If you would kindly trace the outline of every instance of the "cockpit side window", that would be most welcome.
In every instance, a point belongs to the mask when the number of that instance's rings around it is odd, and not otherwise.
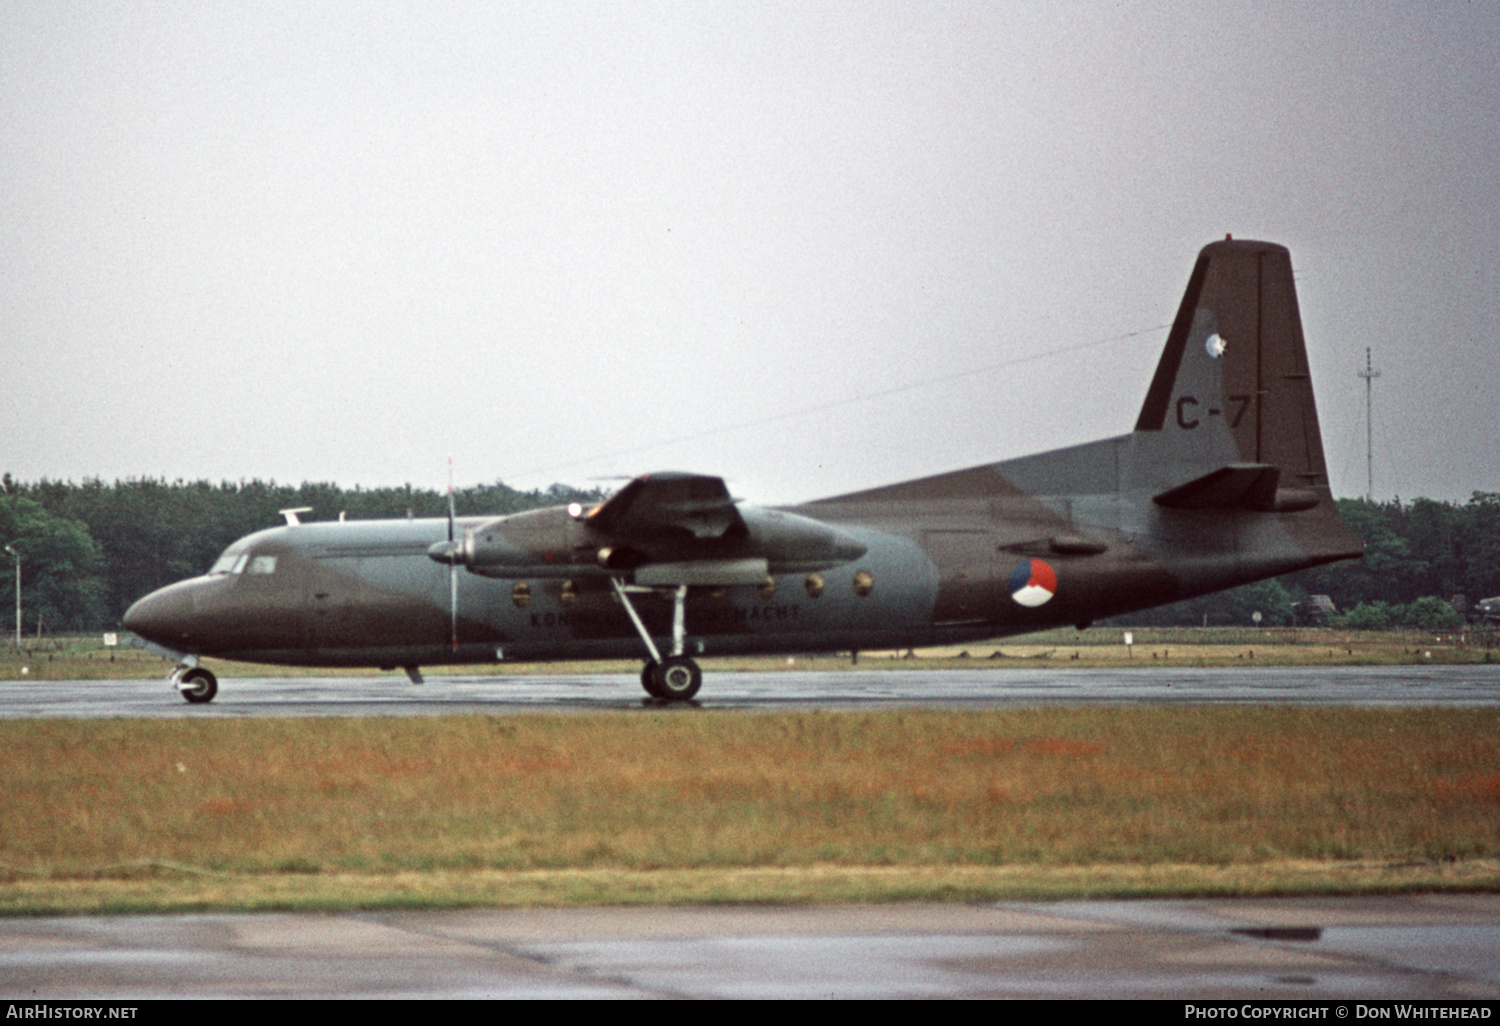
[[[250,559],[245,572],[251,575],[268,575],[274,573],[276,568],[277,557],[273,555],[257,555]]]

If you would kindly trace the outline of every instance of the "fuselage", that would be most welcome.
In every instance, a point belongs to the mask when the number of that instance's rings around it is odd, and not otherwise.
[[[869,650],[958,643],[1092,621],[1349,555],[1311,548],[1296,536],[1295,515],[1164,510],[1143,491],[1040,497],[1017,488],[1011,477],[1025,475],[1024,461],[964,471],[889,489],[813,503],[786,513],[832,526],[860,555],[820,569],[767,574],[755,583],[691,586],[686,592],[684,652],[693,655]],[[524,521],[525,548],[514,576],[487,576],[433,561],[429,550],[449,536],[446,519],[298,524],[261,531],[231,544],[210,573],[151,593],[126,612],[125,627],[171,652],[286,665],[384,667],[642,656],[642,643],[609,580],[636,576],[603,568],[574,518],[558,508],[494,520],[463,518],[454,525],[458,534]],[[665,644],[673,633],[671,591],[645,591],[634,604],[650,634]],[[1073,461],[1113,461],[1107,447],[1130,442],[1128,436],[1080,448]]]

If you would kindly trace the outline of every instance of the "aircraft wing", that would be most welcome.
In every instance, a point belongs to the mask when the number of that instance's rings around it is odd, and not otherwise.
[[[588,513],[586,519],[588,525],[620,541],[648,540],[672,536],[687,537],[698,540],[721,539],[744,533],[745,521],[730,496],[721,477],[677,472],[660,472],[636,477],[608,500]]]
[[[815,571],[859,558],[867,546],[836,527],[782,510],[737,506],[721,477],[677,472],[660,472],[637,476],[606,501],[590,510],[553,508],[509,515],[466,529],[461,540],[437,543],[427,550],[432,559],[492,577],[570,577],[602,573],[628,578],[636,584],[658,587],[688,585],[720,586],[763,583],[769,574]]]

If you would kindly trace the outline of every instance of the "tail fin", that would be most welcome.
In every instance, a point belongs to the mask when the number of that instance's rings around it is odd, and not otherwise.
[[[1298,503],[1297,492],[1326,491],[1328,480],[1288,249],[1272,243],[1228,240],[1210,244],[1201,251],[1135,428],[1136,432],[1163,432],[1167,450],[1205,469],[1235,464],[1276,467],[1285,502]]]

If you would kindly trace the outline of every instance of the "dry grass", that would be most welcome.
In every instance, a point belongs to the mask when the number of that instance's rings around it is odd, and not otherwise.
[[[287,889],[325,893],[337,878],[372,880],[388,902],[405,891],[442,904],[483,878],[523,881],[532,873],[583,900],[622,899],[654,875],[728,881],[775,870],[802,881],[830,873],[842,880],[834,894],[972,893],[954,879],[979,872],[989,894],[1018,869],[1056,881],[1079,871],[1116,875],[1176,866],[1246,878],[1274,866],[1309,864],[1335,869],[1361,865],[1483,866],[1479,886],[1495,887],[1500,844],[1500,712],[1485,710],[1205,708],[769,714],[667,710],[593,716],[194,721],[13,721],[0,723],[0,905],[30,909],[42,891],[114,893],[172,878],[175,891],[240,893],[255,879],[263,896]],[[880,868],[929,882],[880,882]],[[709,896],[666,900],[731,900],[727,883]]]
[[[768,868],[495,870],[254,875],[185,873],[165,867],[127,877],[92,879],[22,878],[0,887],[0,914],[114,913],[223,910],[318,910],[605,905],[875,903],[901,901],[1003,901],[1180,896],[1247,896],[1464,891],[1492,891],[1500,886],[1500,860],[1471,860],[1455,863],[1367,863],[1279,860],[1255,865],[925,866],[807,866]]]

